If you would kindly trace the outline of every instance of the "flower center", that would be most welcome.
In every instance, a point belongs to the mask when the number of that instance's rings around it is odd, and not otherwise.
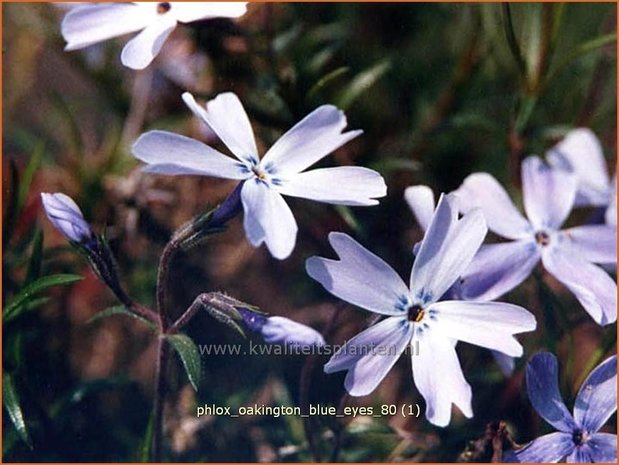
[[[546,246],[550,244],[550,237],[548,233],[544,231],[539,231],[535,233],[535,239],[538,244],[542,246]]]
[[[157,13],[161,15],[167,13],[171,8],[171,4],[168,2],[161,2],[157,4]]]
[[[588,441],[589,437],[588,432],[584,431],[576,430],[575,432],[574,430],[572,437],[574,444],[578,446],[582,445]]]
[[[268,176],[266,172],[262,170],[257,166],[253,166],[251,169],[252,171],[259,180],[266,181]]]
[[[407,316],[408,320],[409,321],[413,322],[418,323],[423,319],[425,315],[425,311],[424,310],[420,305],[416,304],[409,307]]]

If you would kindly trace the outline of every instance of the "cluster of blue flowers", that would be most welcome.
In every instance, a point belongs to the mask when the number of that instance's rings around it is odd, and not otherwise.
[[[310,257],[306,263],[307,274],[338,298],[378,315],[382,319],[350,340],[323,366],[326,373],[346,371],[345,387],[351,396],[364,396],[375,390],[408,346],[419,340],[420,352],[411,358],[414,384],[425,400],[427,420],[440,427],[450,424],[453,403],[468,418],[472,417],[472,390],[463,372],[454,346],[460,341],[491,349],[506,375],[514,370],[513,358],[523,356],[523,347],[514,336],[537,328],[534,315],[519,305],[496,301],[525,281],[539,263],[570,291],[596,323],[603,326],[617,322],[617,285],[606,270],[616,271],[616,183],[609,176],[599,142],[588,129],[576,129],[549,151],[545,161],[534,155],[522,161],[523,216],[499,182],[488,173],[472,173],[455,192],[440,195],[437,203],[429,186],[411,186],[404,195],[425,234],[419,244],[411,244],[414,259],[408,285],[390,266],[345,233],[333,232],[327,237],[338,258]],[[276,259],[287,259],[296,247],[297,223],[283,196],[299,197],[325,203],[353,206],[373,206],[388,192],[381,174],[363,167],[308,168],[363,132],[358,130],[343,132],[348,123],[343,112],[330,104],[317,108],[284,134],[263,156],[259,156],[250,121],[238,97],[228,91],[200,106],[188,92],[181,96],[191,111],[220,138],[233,157],[193,139],[157,129],[143,134],[132,147],[133,155],[146,164],[143,171],[166,175],[200,175],[238,180],[237,201],[247,239],[255,248],[264,244]],[[509,461],[615,461],[616,435],[597,432],[616,410],[616,357],[611,357],[592,371],[577,395],[573,417],[567,410],[558,391],[556,358],[551,353],[536,354],[527,365],[526,378],[530,401],[542,417],[558,430],[508,454]],[[245,11],[245,4],[196,4],[192,8],[175,3],[100,5],[78,8],[67,15],[62,28],[71,50],[127,32],[144,30],[123,49],[122,62],[135,69],[148,66],[177,21],[183,22],[211,16],[238,16]],[[263,335],[267,342],[300,345],[324,345],[324,339],[317,331],[282,317],[269,317],[241,308],[246,327]],[[63,194],[41,194],[48,217],[70,241],[88,249],[95,237],[74,201]],[[582,206],[605,207],[605,223],[562,227],[573,209]],[[101,17],[113,24],[119,17],[136,19],[131,29],[115,30],[104,26]],[[358,349],[368,346],[393,348],[384,355]],[[507,241],[484,243],[488,230]]]

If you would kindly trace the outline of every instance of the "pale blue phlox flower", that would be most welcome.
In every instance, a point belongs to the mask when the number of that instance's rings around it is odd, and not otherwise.
[[[505,457],[505,462],[538,463],[554,463],[565,460],[569,463],[617,463],[617,434],[601,433],[599,431],[617,409],[617,357],[613,356],[604,361],[592,371],[581,386],[576,398],[573,415],[567,409],[560,394],[558,384],[558,364],[555,356],[547,352],[542,352],[532,357],[527,366],[526,381],[529,398],[536,411],[551,425],[559,431],[539,437],[520,449],[508,452]]]
[[[139,34],[129,41],[122,50],[121,59],[123,65],[133,69],[142,69],[147,67],[160,51],[165,41],[179,22],[184,23],[219,17],[234,18],[241,16],[246,12],[246,2],[115,2],[111,3],[84,3],[70,10],[62,21],[61,32],[67,43],[65,50],[69,51],[81,49],[112,38],[139,31]]]
[[[282,195],[304,198],[327,203],[354,206],[367,206],[379,204],[376,199],[386,195],[385,181],[377,172],[363,167],[346,166],[305,170],[363,132],[358,130],[342,132],[348,123],[344,113],[332,105],[323,105],[312,112],[288,131],[260,159],[249,119],[238,97],[232,93],[223,93],[207,103],[206,108],[197,104],[191,94],[185,93],[182,98],[196,116],[211,128],[236,158],[230,157],[196,140],[166,131],[151,131],[141,136],[133,146],[133,155],[148,164],[144,171],[170,175],[189,174],[210,176],[243,181],[241,199],[244,212],[244,228],[249,241],[255,248],[264,243],[275,258],[284,259],[290,255],[296,243],[297,224],[291,210]]]
[[[576,128],[567,133],[563,139],[549,150],[547,157],[550,164],[557,167],[572,171],[577,175],[578,185],[575,201],[575,206],[607,206],[616,199],[616,187],[609,174],[606,162],[600,142],[593,132],[587,128]]]
[[[484,298],[482,289],[486,287],[480,285],[479,280],[490,285],[493,279],[501,279],[501,275],[497,275],[491,270],[479,270],[470,264],[466,270],[440,300],[478,300],[482,301],[495,300]],[[431,188],[425,185],[418,185],[405,188],[404,197],[422,230],[426,231],[429,225],[436,207],[434,194]],[[491,350],[492,355],[504,375],[509,376],[513,373],[515,366],[515,359],[499,351]],[[414,246],[414,251],[418,251],[419,243]],[[471,268],[472,276],[466,275]],[[486,246],[482,244],[480,251]],[[475,257],[471,263],[475,263]]]
[[[616,228],[604,224],[586,225],[560,229],[573,208],[578,186],[578,177],[573,173],[563,169],[549,166],[536,156],[530,156],[522,162],[523,203],[527,218],[520,213],[510,199],[507,193],[494,177],[486,173],[475,173],[467,177],[456,192],[461,200],[462,213],[481,207],[491,232],[512,241],[485,245],[478,253],[467,272],[470,282],[467,291],[485,299],[493,299],[513,289],[525,280],[540,260],[546,270],[571,291],[594,320],[602,326],[615,322],[617,317],[617,286],[613,279],[598,265],[616,264]],[[477,279],[482,276],[491,276],[489,280]]]
[[[467,417],[472,417],[471,388],[465,379],[455,349],[455,341],[462,341],[499,351],[511,356],[522,356],[523,348],[512,335],[533,330],[536,326],[535,317],[522,307],[506,303],[453,300],[438,301],[466,269],[485,237],[487,229],[481,210],[471,211],[459,219],[457,198],[451,194],[440,198],[418,251],[407,286],[393,269],[346,234],[330,233],[329,240],[340,260],[312,257],[306,263],[307,273],[333,295],[386,318],[349,340],[338,350],[323,368],[328,373],[346,370],[345,387],[352,396],[364,396],[374,391],[409,345],[416,344],[411,357],[414,383],[426,402],[426,416],[434,425],[445,426],[450,423],[452,402]]]

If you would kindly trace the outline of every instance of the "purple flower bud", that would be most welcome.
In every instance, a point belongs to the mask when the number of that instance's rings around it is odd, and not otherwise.
[[[290,346],[297,348],[316,346],[316,347],[325,346],[325,341],[321,334],[315,330],[307,326],[284,317],[275,316],[269,317],[245,308],[239,308],[238,310],[246,327],[253,332],[261,334],[266,342],[272,344],[278,344]]]
[[[69,197],[62,193],[57,193],[51,194],[42,192],[41,197],[45,211],[49,219],[54,225],[68,240],[79,243],[91,240],[94,236],[88,224],[84,219],[82,212],[74,201]]]
[[[113,255],[105,239],[94,234],[89,225],[85,220],[80,209],[72,199],[63,193],[42,193],[41,197],[45,211],[49,219],[62,234],[85,255],[91,267],[98,277],[110,287],[120,301],[127,305],[131,305],[131,299],[126,295],[119,282]]]
[[[280,344],[298,348],[315,346],[320,347],[325,345],[324,339],[320,333],[310,327],[284,317],[274,316],[268,318],[264,325],[262,326],[261,331],[265,341],[272,344]]]

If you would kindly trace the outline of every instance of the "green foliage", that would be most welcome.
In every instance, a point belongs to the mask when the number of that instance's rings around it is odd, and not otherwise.
[[[34,300],[37,294],[49,288],[62,285],[68,285],[83,279],[81,276],[70,274],[56,274],[42,277],[29,284],[16,294],[8,304],[3,309],[2,320],[4,324],[10,322],[25,312],[32,309],[33,302],[40,302],[40,300]]]
[[[88,324],[91,324],[109,317],[117,315],[124,315],[142,322],[149,326],[152,329],[156,329],[156,325],[155,325],[150,321],[133,312],[123,305],[118,305],[116,306],[109,307],[99,312],[92,317],[88,322]]]
[[[9,415],[10,420],[18,432],[22,440],[31,448],[33,447],[31,438],[28,431],[19,399],[14,383],[13,377],[9,374],[5,373],[2,379],[2,392],[3,404]]]
[[[191,384],[196,391],[198,390],[201,377],[201,359],[199,350],[195,343],[187,336],[183,334],[176,334],[172,335],[167,335],[166,339],[173,347],[181,360]]]
[[[380,62],[361,72],[356,76],[354,78],[342,93],[338,101],[338,106],[344,110],[346,110],[351,107],[354,102],[369,91],[374,84],[388,72],[391,67],[389,59],[384,61]]]
[[[153,411],[150,416],[148,422],[147,428],[139,448],[139,452],[138,461],[142,463],[146,463],[151,461],[151,452],[154,433],[155,416]]]

